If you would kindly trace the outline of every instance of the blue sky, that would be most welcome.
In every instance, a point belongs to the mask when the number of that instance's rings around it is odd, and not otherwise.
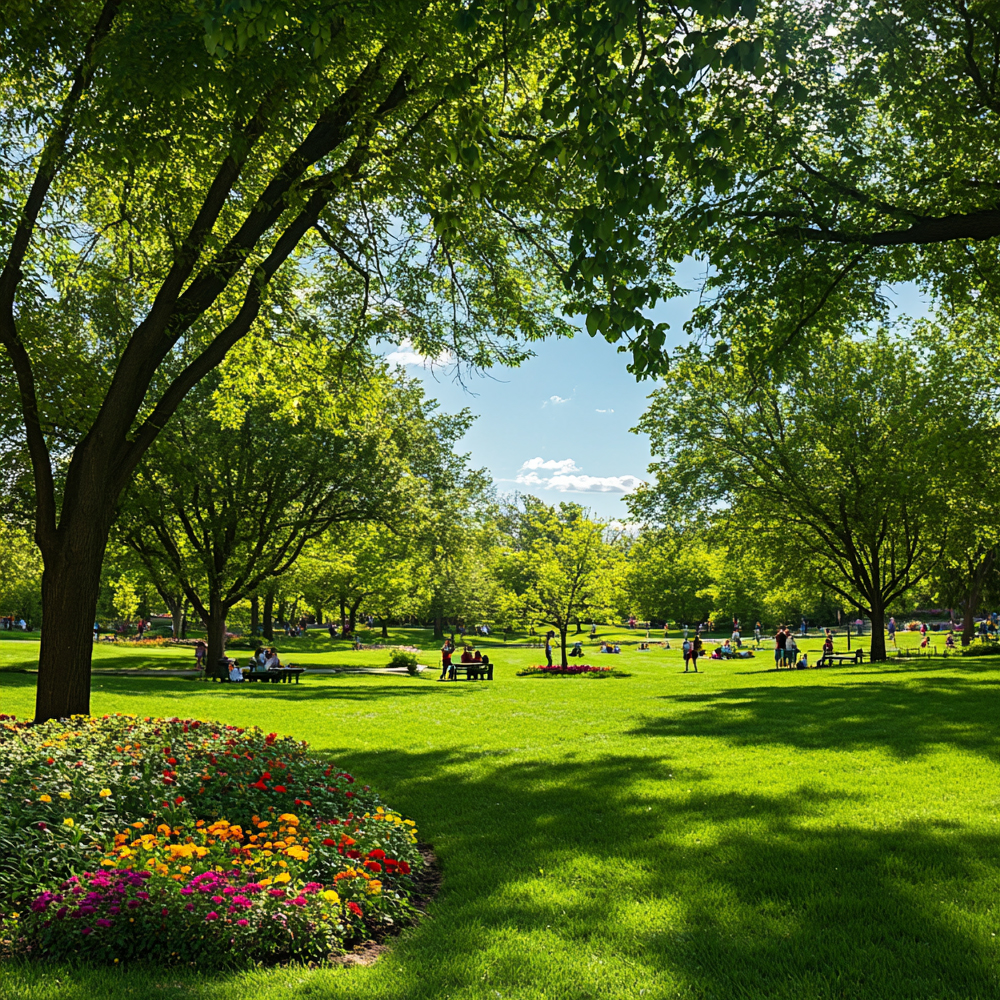
[[[546,341],[535,346],[535,356],[517,369],[495,369],[486,376],[464,375],[464,386],[455,381],[453,368],[425,368],[408,347],[386,352],[389,360],[406,364],[407,370],[423,379],[429,395],[438,400],[444,410],[453,412],[467,406],[478,418],[460,446],[471,454],[472,465],[489,469],[499,491],[519,489],[554,504],[562,500],[585,504],[601,517],[626,520],[629,512],[622,498],[645,478],[650,460],[648,437],[629,433],[646,407],[648,394],[657,386],[655,381],[638,382],[625,370],[630,356],[618,353],[615,346],[581,332],[572,339]],[[656,318],[670,323],[670,346],[684,341],[683,325],[690,312],[693,295],[673,300],[657,309]],[[900,310],[922,311],[915,290],[906,288],[893,294]],[[696,283],[693,264],[690,273],[678,279],[689,288]]]

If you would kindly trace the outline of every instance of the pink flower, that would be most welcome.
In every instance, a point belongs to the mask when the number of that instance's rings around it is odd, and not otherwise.
[[[194,904],[189,902],[185,905],[184,909],[187,911],[193,911],[194,909]]]
[[[237,921],[237,925],[243,927],[248,926],[249,922],[247,919],[241,919]]]
[[[213,921],[218,919],[218,915],[215,911],[211,911],[206,914],[205,921]]]

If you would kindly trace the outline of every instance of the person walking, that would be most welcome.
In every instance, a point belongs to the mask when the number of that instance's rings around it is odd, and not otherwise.
[[[546,634],[545,641],[544,651],[548,667],[553,667],[552,656],[552,645],[551,641],[554,635],[554,634],[551,630]]]
[[[894,617],[890,617],[887,629],[889,641],[895,646],[895,641],[896,625]]]
[[[703,650],[703,643],[700,634],[696,634],[691,644],[690,659],[694,672],[698,672],[697,661]]]
[[[207,644],[202,640],[198,640],[195,645],[194,654],[195,652],[196,665],[198,670],[204,670],[204,661],[207,654]]]
[[[759,647],[761,641],[762,633],[762,627],[761,623],[758,619],[756,622],[754,631],[755,635],[755,644]]]
[[[692,644],[686,637],[682,642],[682,647],[684,663],[684,673],[689,671]]]

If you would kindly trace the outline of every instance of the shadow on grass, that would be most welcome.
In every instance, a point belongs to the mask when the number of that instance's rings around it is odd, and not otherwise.
[[[542,947],[584,954],[597,950],[652,994],[727,998],[748,997],[993,998],[1000,994],[993,942],[981,917],[991,906],[1000,863],[996,839],[951,823],[909,822],[891,828],[823,821],[831,811],[850,818],[867,803],[865,792],[825,791],[807,785],[785,795],[713,793],[694,784],[707,773],[688,770],[682,762],[636,756],[549,762],[508,762],[488,770],[456,767],[470,762],[462,751],[351,753],[340,748],[332,756],[390,794],[391,802],[413,815],[434,816],[436,846],[444,862],[445,884],[429,925],[422,925],[395,955],[412,989],[406,995],[435,997],[434,954],[438,948],[474,957],[488,940],[519,934],[520,950],[508,963],[491,955],[490,983],[505,992],[531,986],[529,954]],[[603,981],[598,965],[585,963],[578,982],[565,982],[566,996],[622,995],[621,981]],[[670,782],[670,794],[635,790],[639,782]]]
[[[866,683],[744,687],[708,694],[661,695],[658,699],[670,703],[672,711],[662,717],[648,717],[630,735],[646,737],[672,737],[685,736],[722,738],[737,745],[752,746],[781,743],[802,749],[847,750],[877,746],[901,758],[911,757],[943,744],[1000,759],[1000,730],[997,725],[997,706],[1000,681],[972,676],[913,676],[908,684],[880,683],[876,678],[883,671],[870,671]]]

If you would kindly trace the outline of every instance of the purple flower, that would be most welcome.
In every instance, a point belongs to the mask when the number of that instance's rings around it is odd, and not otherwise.
[[[141,901],[133,899],[134,900],[129,900],[127,904],[128,908],[133,909],[137,908],[141,905]]]
[[[88,927],[85,927],[81,929],[81,934],[86,936],[92,933],[92,928]]]
[[[97,927],[104,928],[108,928],[112,926],[113,921],[103,918],[99,918],[95,923]]]
[[[183,907],[187,911],[193,911],[194,909],[194,904],[189,902]]]
[[[116,914],[120,913],[120,907],[115,905],[109,906],[109,913]]]
[[[218,919],[218,915],[215,911],[211,911],[206,914],[205,921],[213,921]]]
[[[63,906],[57,910],[56,915],[56,919],[63,919],[67,912],[67,907]]]

